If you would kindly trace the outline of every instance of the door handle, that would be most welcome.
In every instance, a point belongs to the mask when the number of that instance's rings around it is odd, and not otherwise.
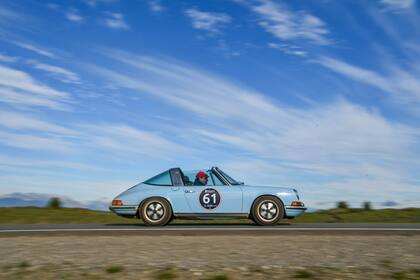
[[[193,193],[196,191],[192,190],[184,190],[185,193]]]

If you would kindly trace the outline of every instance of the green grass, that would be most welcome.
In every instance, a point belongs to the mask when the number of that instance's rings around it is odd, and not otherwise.
[[[142,223],[137,219],[129,219],[120,217],[110,212],[104,211],[95,211],[86,209],[72,208],[64,208],[58,209],[30,207],[17,207],[15,208],[0,208],[0,224],[44,224],[89,223]],[[338,223],[342,222],[349,223],[420,223],[420,208],[409,208],[405,209],[391,209],[373,210],[369,211],[361,209],[333,209],[321,211],[314,213],[307,213],[302,216],[292,220],[285,220],[282,222],[299,223],[315,223],[319,222],[334,223]],[[251,224],[251,220],[243,219],[241,220],[204,220],[200,221],[176,220],[172,223],[178,224],[182,223],[203,224],[218,223],[233,224],[231,223]]]
[[[338,222],[347,223],[420,223],[420,208],[408,208],[404,209],[387,209],[375,210],[353,209],[333,209],[325,210],[314,213],[307,213],[293,220],[293,223],[315,223],[319,222],[330,223],[340,223]]]
[[[110,266],[105,269],[106,272],[112,274],[120,272],[124,270],[124,267],[119,265],[112,265],[114,266]]]
[[[156,279],[161,280],[166,280],[175,279],[177,276],[175,270],[172,268],[165,268],[156,275]]]
[[[0,224],[54,224],[77,223],[117,223],[138,222],[138,220],[121,218],[110,212],[89,210],[76,208],[64,208],[58,209],[30,207],[17,207],[15,208],[0,208]]]
[[[26,261],[22,261],[21,263],[20,261],[17,265],[17,267],[22,269],[27,268],[30,266],[30,263]]]
[[[314,276],[311,272],[304,270],[300,270],[298,271],[294,274],[294,278],[303,279],[310,279],[314,277]]]

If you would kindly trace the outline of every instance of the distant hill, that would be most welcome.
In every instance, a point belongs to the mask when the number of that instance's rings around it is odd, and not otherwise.
[[[98,201],[82,201],[84,202],[74,200],[67,197],[53,195],[49,194],[27,193],[17,193],[13,193],[4,195],[0,195],[0,207],[27,207],[31,206],[38,207],[45,207],[52,196],[53,197],[59,197],[63,203],[63,207],[72,208],[84,208],[94,210],[108,210],[109,202],[97,200]]]

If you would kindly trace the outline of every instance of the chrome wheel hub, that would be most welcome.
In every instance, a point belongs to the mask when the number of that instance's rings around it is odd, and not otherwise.
[[[164,207],[158,202],[153,202],[149,204],[146,209],[146,214],[149,219],[155,221],[160,220],[164,215]]]
[[[261,218],[267,221],[269,221],[274,219],[277,217],[278,211],[277,206],[271,201],[263,201],[260,205],[259,210],[259,214]]]

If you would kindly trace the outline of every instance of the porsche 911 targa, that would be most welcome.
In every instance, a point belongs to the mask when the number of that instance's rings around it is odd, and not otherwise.
[[[116,197],[108,208],[119,216],[142,219],[146,225],[161,226],[168,224],[173,218],[196,219],[220,219],[249,218],[259,225],[275,225],[282,219],[290,219],[302,215],[306,209],[304,205],[300,200],[297,190],[292,188],[276,187],[252,186],[235,180],[216,166],[208,170],[183,171],[179,168],[172,168],[128,189]]]

